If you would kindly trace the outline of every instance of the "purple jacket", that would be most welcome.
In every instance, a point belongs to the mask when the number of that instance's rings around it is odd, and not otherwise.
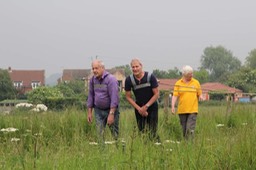
[[[117,108],[119,104],[119,93],[118,82],[115,77],[108,72],[106,71],[105,70],[102,77],[100,80],[98,79],[94,76],[90,79],[89,86],[89,90],[87,103],[87,107],[90,108],[96,107],[103,110],[111,108]]]

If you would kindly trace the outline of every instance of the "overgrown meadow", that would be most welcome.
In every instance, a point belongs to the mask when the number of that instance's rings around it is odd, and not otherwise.
[[[120,121],[120,140],[115,144],[107,127],[105,134],[107,143],[103,146],[96,143],[96,133],[95,124],[88,125],[86,118],[86,112],[73,108],[57,112],[50,111],[38,113],[27,111],[17,110],[10,114],[0,116],[0,169],[68,169],[118,169],[116,170],[137,169],[153,170],[160,169],[226,169],[256,169],[256,149],[255,145],[256,137],[256,108],[254,104],[236,104],[224,103],[218,106],[211,106],[201,105],[198,117],[195,137],[194,141],[185,141],[182,139],[178,116],[171,114],[169,109],[159,109],[159,126],[158,131],[161,138],[161,143],[155,143],[149,140],[146,136],[138,135],[135,122],[135,117],[132,109],[121,110]]]

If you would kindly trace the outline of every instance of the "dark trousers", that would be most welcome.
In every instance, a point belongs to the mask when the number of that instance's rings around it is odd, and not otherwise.
[[[186,114],[179,114],[180,123],[182,127],[183,133],[184,138],[187,139],[194,138],[194,133],[196,125],[197,113],[188,113]]]
[[[148,116],[146,117],[141,116],[137,110],[135,108],[135,114],[138,128],[140,132],[144,133],[148,131],[151,139],[158,139],[159,137],[157,135],[158,117],[158,107],[154,107],[156,108],[149,108],[148,111]]]

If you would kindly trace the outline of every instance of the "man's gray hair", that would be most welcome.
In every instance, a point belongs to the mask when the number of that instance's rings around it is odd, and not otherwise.
[[[182,74],[185,75],[189,73],[193,73],[193,68],[191,67],[192,66],[187,65],[183,66],[182,70]]]
[[[133,58],[130,63],[131,66],[133,62],[138,62],[142,67],[142,64],[140,60],[141,59],[135,58]]]
[[[94,63],[98,63],[100,67],[105,68],[104,62],[100,60],[96,59],[94,61],[93,59],[92,65]]]

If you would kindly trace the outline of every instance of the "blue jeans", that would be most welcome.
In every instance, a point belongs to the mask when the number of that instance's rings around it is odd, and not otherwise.
[[[98,108],[94,108],[94,112],[96,121],[96,124],[98,136],[98,140],[104,142],[104,131],[106,127],[107,123],[107,119],[110,111],[110,109],[104,110],[102,110]],[[120,114],[118,109],[117,108],[114,114],[114,123],[109,126],[112,135],[115,140],[117,140],[119,133],[119,114]]]

